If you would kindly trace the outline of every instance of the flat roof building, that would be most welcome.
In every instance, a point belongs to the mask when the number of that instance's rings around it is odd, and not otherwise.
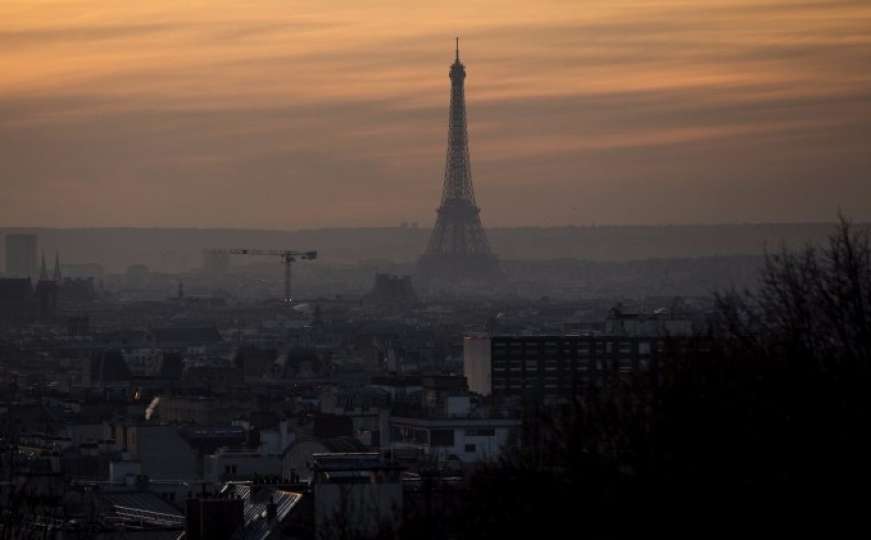
[[[606,336],[471,336],[464,339],[464,373],[469,383],[469,390],[483,396],[508,397],[521,397],[546,399],[572,395],[591,385],[597,384],[611,373],[626,373],[649,370],[655,366],[657,357],[668,348],[669,339],[673,343],[688,343],[689,338]]]

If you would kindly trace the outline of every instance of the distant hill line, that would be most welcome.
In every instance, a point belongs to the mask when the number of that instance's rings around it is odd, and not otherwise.
[[[424,228],[404,227],[382,228],[341,228],[286,231],[267,230],[170,228],[8,228],[0,228],[0,234],[28,232],[39,235],[40,249],[52,256],[57,249],[65,263],[100,263],[110,272],[122,271],[127,265],[143,263],[155,270],[171,272],[191,270],[200,266],[202,249],[216,247],[318,249],[323,262],[354,264],[366,261],[394,261],[399,263],[414,261],[424,249],[431,230]],[[824,242],[833,225],[822,223],[774,224],[539,227],[491,228],[488,233],[493,250],[504,260],[580,259],[594,261],[619,261],[736,255],[758,255],[767,250],[779,250],[782,245],[794,246]]]

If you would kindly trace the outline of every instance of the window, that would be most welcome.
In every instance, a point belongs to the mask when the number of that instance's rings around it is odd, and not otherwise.
[[[468,453],[475,453],[476,451],[476,445],[474,444],[466,444],[465,447],[465,452]]]

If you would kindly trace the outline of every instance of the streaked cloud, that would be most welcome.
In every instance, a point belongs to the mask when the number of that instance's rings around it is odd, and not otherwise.
[[[441,187],[452,36],[459,32],[468,73],[467,90],[475,181],[487,224],[638,223],[813,220],[829,219],[839,207],[860,218],[871,218],[870,151],[871,121],[871,4],[864,0],[711,0],[704,2],[638,0],[421,2],[153,1],[141,3],[88,0],[10,1],[0,4],[0,144],[5,154],[0,214],[5,225],[168,225],[274,227],[378,225],[431,220]]]

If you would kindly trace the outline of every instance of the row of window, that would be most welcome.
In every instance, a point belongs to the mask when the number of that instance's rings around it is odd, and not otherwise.
[[[425,445],[428,444],[433,447],[452,447],[455,443],[455,429],[434,429],[430,430],[405,427],[391,426],[391,433],[394,441]],[[470,428],[464,430],[464,435],[468,437],[495,437],[495,428]]]
[[[595,353],[609,353],[618,352],[627,354],[634,353],[636,346],[639,354],[650,354],[653,349],[652,342],[641,342],[629,341],[613,342],[582,343],[577,346],[564,345],[560,347],[555,345],[542,347],[538,344],[528,344],[524,347],[519,343],[512,343],[509,348],[503,343],[496,342],[492,344],[491,352],[493,356],[504,355],[519,356],[525,354],[530,354],[550,356],[556,356],[561,353],[566,356],[579,355],[587,355]],[[662,345],[657,348],[662,349]]]
[[[637,354],[643,356],[650,355],[652,351],[649,346],[642,345],[637,350],[626,347],[622,347],[615,349],[601,349],[593,351],[584,349],[570,350],[564,350],[561,355],[558,351],[541,353],[541,351],[535,350],[512,350],[508,351],[502,350],[496,350],[492,351],[492,358],[510,358],[514,359],[527,358],[583,358],[600,355],[611,355],[616,354],[634,356]]]
[[[524,371],[518,369],[492,368],[492,378],[494,382],[500,380],[523,380],[527,381],[542,380],[567,380],[585,378],[603,374],[609,372],[609,366],[600,366],[599,369],[578,368],[574,370],[568,369],[553,371],[528,370]],[[629,373],[637,370],[642,371],[648,370],[650,366],[649,362],[641,361],[636,365],[625,363],[618,363],[610,367],[622,373]]]
[[[499,373],[508,371],[513,372],[519,372],[524,371],[528,373],[553,372],[586,371],[591,368],[603,368],[612,365],[631,367],[637,362],[641,366],[645,366],[649,364],[649,359],[611,359],[592,362],[565,364],[561,366],[544,366],[543,370],[537,365],[521,365],[514,363],[494,362],[492,366],[493,372]]]

